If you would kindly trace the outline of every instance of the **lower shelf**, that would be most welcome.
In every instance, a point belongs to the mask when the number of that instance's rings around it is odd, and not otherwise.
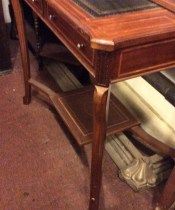
[[[88,88],[85,88],[78,90],[66,93],[60,97],[55,97],[54,104],[58,112],[61,116],[71,132],[78,142],[79,145],[81,146],[92,142],[93,134],[93,88],[92,87]],[[108,122],[107,135],[114,133],[119,133],[131,127],[138,125],[139,123],[128,111],[119,101],[113,94],[111,94],[110,101]]]
[[[29,83],[33,86],[47,95],[50,99],[59,114],[80,146],[87,144],[92,142],[93,134],[93,97],[94,87],[91,86],[72,91],[67,92],[58,94],[53,91],[46,86],[41,83],[36,81],[30,78]],[[107,135],[115,133],[120,133],[131,128],[140,124],[112,93],[110,99],[109,109],[109,113],[107,127]]]

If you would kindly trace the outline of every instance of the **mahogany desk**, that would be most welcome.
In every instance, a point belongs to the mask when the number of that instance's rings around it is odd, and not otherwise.
[[[20,0],[11,0],[15,14],[20,41],[22,61],[24,73],[25,93],[24,100],[24,104],[29,104],[31,100],[31,86],[35,87],[46,94],[50,99],[68,127],[81,146],[92,141],[92,153],[90,199],[89,210],[97,210],[99,207],[99,198],[102,175],[102,162],[105,138],[106,140],[106,134],[128,131],[138,138],[137,139],[156,150],[160,153],[174,157],[175,153],[173,149],[161,143],[143,131],[139,126],[139,124],[119,101],[112,96],[110,98],[110,85],[115,82],[158,71],[175,66],[175,5],[174,0],[156,0],[152,1],[146,0],[99,0],[95,1],[91,0],[25,0],[26,2],[39,17],[55,34],[87,70],[94,79],[94,88],[85,89],[69,93],[64,96],[60,96],[49,88],[31,78],[30,75],[30,65],[23,16],[20,4]],[[109,112],[109,120],[108,117],[108,107],[110,107]],[[78,109],[79,113],[75,113]]]

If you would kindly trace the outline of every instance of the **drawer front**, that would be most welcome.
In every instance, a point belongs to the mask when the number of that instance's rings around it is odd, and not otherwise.
[[[43,0],[25,0],[31,7],[32,5],[32,9],[33,7],[37,12],[38,13],[43,14]]]
[[[123,50],[121,50],[121,53],[117,57],[118,64],[116,65],[114,74],[116,74],[115,77],[121,78],[125,78],[133,76],[142,75],[144,74],[162,70],[162,69],[173,66],[175,65],[175,39],[170,39],[172,40],[167,40],[159,42],[132,48]]]
[[[59,14],[54,10],[51,6],[47,5],[47,18],[49,22],[54,28],[57,32],[68,44],[70,48],[74,53],[74,55],[79,55],[77,56],[83,57],[83,59],[91,65],[92,65],[93,57],[93,51],[90,47],[90,42],[88,37],[85,38],[85,34],[84,36],[83,32],[78,32],[75,27],[74,27],[69,23]]]

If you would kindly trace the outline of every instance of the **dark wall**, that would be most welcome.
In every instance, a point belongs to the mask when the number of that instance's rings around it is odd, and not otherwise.
[[[1,72],[7,70],[11,68],[10,53],[8,42],[8,39],[6,26],[4,18],[2,4],[2,0],[0,0],[0,73],[3,73]]]

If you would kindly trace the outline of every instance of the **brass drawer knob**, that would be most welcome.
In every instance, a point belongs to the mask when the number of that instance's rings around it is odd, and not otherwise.
[[[78,43],[77,46],[78,49],[82,49],[84,46],[84,44],[82,44]]]
[[[52,20],[56,17],[54,15],[50,14],[49,17],[50,20]]]

